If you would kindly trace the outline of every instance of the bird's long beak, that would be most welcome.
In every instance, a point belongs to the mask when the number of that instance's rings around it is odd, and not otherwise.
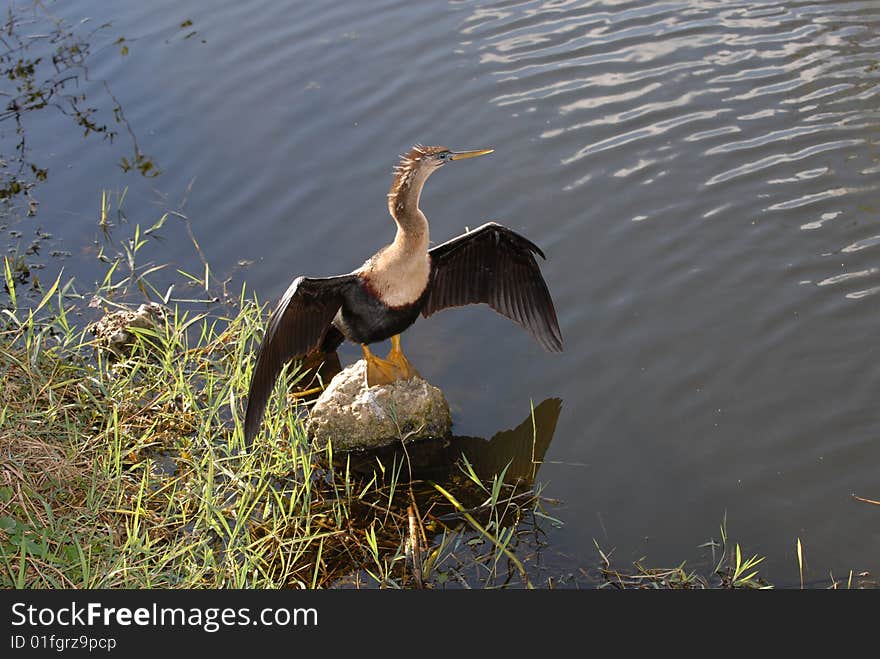
[[[459,160],[471,158],[486,155],[492,153],[495,149],[483,149],[479,150],[468,151],[458,152],[452,152],[452,155],[450,157],[451,160]]]

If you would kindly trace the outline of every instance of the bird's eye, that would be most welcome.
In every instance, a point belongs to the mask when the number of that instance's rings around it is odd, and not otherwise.
[[[446,160],[449,158],[450,154],[449,152],[442,152],[438,154],[438,158],[441,160]]]

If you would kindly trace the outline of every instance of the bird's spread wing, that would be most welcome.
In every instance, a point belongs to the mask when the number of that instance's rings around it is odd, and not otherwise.
[[[536,254],[544,258],[544,254],[535,244],[506,227],[490,222],[431,249],[432,273],[427,299],[422,312],[426,317],[442,309],[476,303],[485,303],[499,313],[521,325],[547,350],[553,352],[561,352],[563,342],[552,300],[535,258]]]
[[[305,356],[320,345],[342,303],[343,292],[355,282],[355,275],[344,275],[339,277],[319,278],[298,277],[290,286],[279,301],[270,318],[266,332],[259,348],[250,386],[244,427],[245,443],[249,448],[259,428],[263,413],[275,382],[285,363],[292,359]]]

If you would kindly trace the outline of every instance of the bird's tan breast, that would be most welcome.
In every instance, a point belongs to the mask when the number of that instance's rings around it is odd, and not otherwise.
[[[379,253],[365,265],[362,274],[370,289],[383,303],[393,307],[398,307],[414,303],[421,297],[427,287],[430,276],[430,257],[426,251],[412,254],[386,249]]]

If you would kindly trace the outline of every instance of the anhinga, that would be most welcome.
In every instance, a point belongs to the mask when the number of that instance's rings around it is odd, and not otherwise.
[[[545,256],[534,243],[493,221],[429,249],[429,221],[419,207],[420,194],[427,178],[444,164],[491,153],[491,149],[455,152],[441,146],[416,146],[400,158],[388,197],[388,209],[397,226],[396,238],[350,274],[323,278],[298,277],[292,282],[272,313],[257,358],[250,385],[244,428],[245,445],[250,446],[257,432],[274,383],[287,361],[335,351],[345,338],[360,344],[367,364],[367,385],[372,386],[419,375],[400,350],[400,333],[414,323],[420,313],[426,317],[442,309],[481,302],[525,328],[548,352],[562,351],[562,338],[553,303],[534,256]],[[367,345],[390,338],[392,349],[385,360],[374,355]]]

